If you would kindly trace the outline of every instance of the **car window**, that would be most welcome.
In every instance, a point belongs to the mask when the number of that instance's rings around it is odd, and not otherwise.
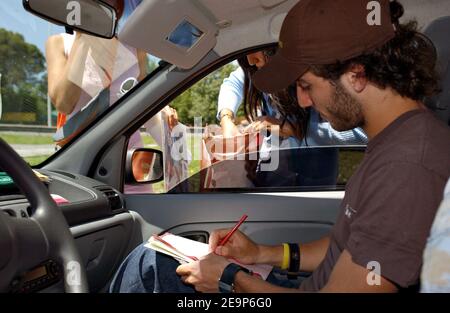
[[[120,103],[120,99],[159,66],[159,59],[115,39],[110,40],[102,39],[79,33],[67,34],[65,29],[35,16],[23,9],[22,0],[0,1],[0,137],[10,144],[30,165],[38,165],[72,140],[87,127],[103,112],[110,107]],[[125,10],[119,21],[119,31],[123,26],[131,13],[139,7],[141,0],[125,1]]]
[[[343,190],[350,177],[362,160],[365,149],[365,142],[355,139],[344,141],[346,135],[353,138],[353,133],[333,134],[324,121],[320,122],[307,138],[303,140],[293,137],[276,139],[276,130],[250,131],[250,125],[254,125],[245,112],[242,102],[233,121],[237,131],[233,136],[225,136],[219,120],[219,98],[224,96],[224,90],[233,77],[241,75],[239,64],[235,61],[218,69],[199,81],[179,96],[155,116],[140,127],[140,131],[130,137],[130,146],[136,148],[145,147],[162,151],[164,162],[164,181],[154,184],[125,185],[125,193],[188,193],[211,192],[247,192],[269,190],[297,190],[301,191],[320,190]],[[313,131],[325,133],[333,139],[322,140],[321,135],[313,134]],[[308,117],[312,126],[319,117],[310,113]]]
[[[364,157],[364,149],[347,147],[316,147],[314,148],[300,148],[280,151],[280,158],[286,161],[272,171],[262,172],[256,170],[257,161],[251,161],[248,155],[246,160],[226,160],[215,164],[190,177],[172,189],[169,193],[180,193],[187,192],[191,193],[208,192],[239,192],[290,191],[333,191],[344,190],[346,184]]]
[[[237,63],[233,62],[212,73],[192,86],[140,127],[130,138],[128,148],[132,149],[142,147],[156,149],[163,152],[165,180],[155,184],[125,185],[125,193],[166,193],[201,170],[201,159],[204,129],[205,125],[217,124],[217,100],[221,83],[233,71],[237,68]],[[176,126],[170,123],[176,117]]]

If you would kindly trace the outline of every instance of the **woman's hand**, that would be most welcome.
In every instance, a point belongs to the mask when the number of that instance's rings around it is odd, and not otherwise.
[[[165,106],[162,111],[166,114],[168,118],[168,122],[169,128],[171,131],[178,123],[178,116],[177,111],[169,106]]]
[[[221,122],[223,136],[224,138],[228,138],[236,136],[241,134],[236,126],[232,121],[232,120],[226,117],[222,120],[222,124]]]
[[[231,229],[220,229],[212,232],[209,239],[209,247],[211,252],[214,252],[218,255],[228,258],[232,258],[239,262],[243,264],[253,264],[258,263],[260,252],[259,246],[238,230],[230,237],[227,243],[223,246],[219,246],[219,244],[224,237],[226,237],[230,230]]]
[[[267,116],[262,116],[245,128],[245,132],[259,132],[265,129],[269,129],[275,126],[281,127],[279,129],[279,135],[283,138],[287,138],[293,136],[295,136],[295,133],[293,129],[289,123],[285,123],[282,128],[281,125],[281,121],[275,118]]]

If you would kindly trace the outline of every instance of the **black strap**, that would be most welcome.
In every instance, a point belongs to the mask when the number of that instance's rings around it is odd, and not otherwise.
[[[219,291],[223,293],[230,293],[234,292],[234,282],[237,272],[241,271],[241,270],[247,273],[251,273],[250,270],[249,270],[234,263],[230,263],[224,270],[219,281]]]
[[[289,243],[290,257],[289,267],[288,272],[288,278],[291,279],[295,279],[298,275],[300,267],[300,249],[298,244]]]

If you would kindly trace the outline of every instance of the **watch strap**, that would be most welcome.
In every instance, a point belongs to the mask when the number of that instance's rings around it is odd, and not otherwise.
[[[237,273],[238,272],[242,270],[243,271],[250,274],[252,272],[251,271],[239,265],[234,263],[231,263],[227,265],[227,266],[224,270],[221,277],[219,281],[219,291],[223,293],[233,293],[234,291],[234,283],[235,277]]]

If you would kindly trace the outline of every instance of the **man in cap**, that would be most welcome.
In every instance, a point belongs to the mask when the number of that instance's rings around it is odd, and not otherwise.
[[[336,130],[343,131],[362,127],[370,139],[364,160],[347,185],[337,221],[328,237],[309,243],[272,246],[257,245],[238,230],[225,245],[219,247],[219,242],[227,235],[228,229],[214,231],[210,238],[210,248],[215,252],[198,261],[179,266],[176,271],[183,282],[202,292],[232,291],[237,292],[394,292],[402,290],[418,290],[423,250],[447,180],[450,175],[450,129],[438,120],[423,104],[424,99],[437,91],[437,77],[434,70],[436,56],[432,43],[417,31],[414,23],[400,25],[398,19],[402,14],[402,7],[398,2],[354,0],[301,0],[288,14],[281,29],[279,51],[254,77],[255,84],[260,90],[270,93],[280,90],[297,81],[299,102],[304,106],[313,106]],[[298,286],[273,280],[263,281],[238,266],[230,265],[230,257],[244,264],[270,264],[287,269],[291,272],[312,272],[311,276]],[[145,270],[148,275],[162,283],[165,279],[154,277],[163,273],[153,265]],[[129,259],[141,260],[144,253],[139,247]],[[134,285],[154,286],[147,281],[140,283],[135,274]],[[129,267],[125,261],[120,271],[123,276]],[[126,290],[121,283],[117,282],[115,291]]]

